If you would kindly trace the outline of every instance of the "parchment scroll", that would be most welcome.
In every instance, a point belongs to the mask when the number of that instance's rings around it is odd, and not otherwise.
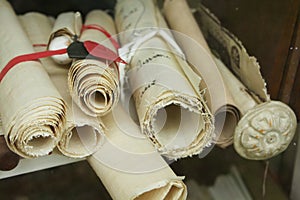
[[[194,66],[196,73],[192,74],[186,74],[189,78],[196,91],[200,92],[196,80],[198,75],[202,78],[207,88],[206,93],[206,97],[207,103],[212,112],[215,116],[215,123],[217,135],[216,144],[222,147],[227,147],[233,143],[233,136],[234,130],[240,118],[240,114],[239,105],[236,104],[232,95],[228,89],[222,78],[222,76],[217,67],[212,57],[210,50],[202,33],[186,1],[182,0],[175,1],[169,0],[165,0],[163,9],[166,19],[171,29],[177,32],[173,32],[173,33],[176,40],[186,55],[188,61]]]
[[[119,85],[119,76],[117,66],[113,61],[103,61],[90,59],[74,60],[73,62],[68,75],[68,82],[70,93],[75,103],[87,114],[94,117],[98,116],[102,116],[106,114],[115,106],[119,99],[120,92]],[[110,35],[114,36],[116,32],[113,20],[106,12],[99,10],[93,10],[86,17],[85,26],[91,25],[95,25],[105,29]],[[84,29],[80,37],[80,41],[92,41],[100,44],[117,53],[117,51],[108,37],[103,33],[98,30],[90,29]]]
[[[65,123],[66,106],[61,96],[51,81],[47,73],[41,64],[37,61],[26,61],[18,64],[9,71],[0,83],[0,109],[3,132],[9,148],[14,152],[23,157],[29,158],[47,155],[51,152],[61,138],[61,133]],[[0,30],[0,35],[1,39],[0,48],[1,53],[0,60],[0,71],[12,59],[17,56],[35,52],[32,45],[22,27],[10,4],[4,0],[0,0],[0,22],[1,26],[6,27]]]
[[[232,134],[236,151],[245,158],[257,160],[266,159],[275,156],[285,150],[293,138],[296,128],[296,118],[294,112],[286,105],[281,102],[275,101],[271,101],[267,91],[265,82],[262,77],[260,71],[260,67],[254,57],[250,57],[241,43],[229,31],[224,29],[216,18],[206,9],[203,6],[199,6],[196,13],[199,24],[204,34],[199,29],[196,22],[190,12],[185,0],[171,1],[165,1],[165,12],[171,27],[187,35],[196,41],[209,51],[205,42],[204,35],[208,41],[210,46],[215,54],[221,57],[223,62],[228,63],[226,67],[220,60],[214,58],[215,62],[222,77],[226,89],[230,95],[234,106],[238,109],[241,116],[237,126]],[[180,44],[189,58],[197,61],[197,53],[190,51],[187,44],[180,40]],[[182,18],[175,20],[173,13],[179,12],[183,13]],[[182,19],[185,19],[186,23],[176,23]],[[234,74],[227,68],[230,67]]]
[[[107,139],[100,150],[87,159],[89,163],[103,183],[113,199],[118,200],[128,199],[133,200],[161,200],[165,199],[182,200],[187,198],[187,190],[185,185],[182,181],[183,177],[178,177],[167,164],[147,139],[140,131],[139,127],[134,126],[134,123],[120,104],[114,108],[113,112],[103,117],[103,122],[107,128]]]
[[[54,84],[63,98],[67,105],[66,125],[62,133],[62,137],[58,144],[58,148],[64,155],[75,158],[83,158],[95,152],[100,147],[103,142],[104,136],[104,126],[100,119],[88,116],[82,112],[72,100],[68,90],[67,80],[68,70],[69,72],[68,66],[62,66],[56,63],[49,57],[47,58],[39,59],[45,68]],[[31,12],[19,17],[26,32],[37,52],[46,50],[44,48],[35,44],[47,44],[51,32],[52,26],[51,22],[47,16],[39,13]]]
[[[204,148],[210,144],[213,136],[213,117],[205,102],[202,95],[196,93],[190,83],[183,71],[189,67],[181,50],[178,46],[168,29],[166,23],[154,2],[150,1],[125,0],[117,2],[115,16],[117,28],[119,32],[120,41],[123,45],[120,51],[120,55],[130,64],[126,68],[126,74],[135,102],[137,113],[142,131],[149,138],[160,153],[170,158],[179,158],[199,154]],[[201,85],[201,79],[197,79],[197,84]]]

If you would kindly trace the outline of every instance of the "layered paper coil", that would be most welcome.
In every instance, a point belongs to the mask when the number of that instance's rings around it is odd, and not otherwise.
[[[217,41],[226,49],[231,49],[231,52],[235,52],[232,58],[231,68],[235,72],[236,76],[219,60],[212,55],[204,37],[185,0],[172,1],[166,0],[164,6],[165,15],[172,29],[180,32],[190,39],[187,40],[182,37],[176,37],[180,45],[184,50],[188,58],[199,66],[198,70],[205,76],[209,77],[206,72],[207,68],[202,68],[200,57],[195,51],[191,51],[193,45],[190,41],[202,46],[207,52],[207,56],[214,60],[223,81],[226,97],[223,105],[231,105],[238,110],[241,119],[237,118],[233,120],[225,120],[224,128],[218,142],[223,143],[224,139],[228,139],[226,146],[234,141],[234,146],[237,152],[245,158],[258,160],[265,159],[275,156],[285,150],[291,141],[295,132],[296,126],[296,118],[294,112],[286,105],[280,102],[270,100],[266,90],[265,83],[259,71],[259,66],[254,57],[250,57],[244,48],[236,38],[222,28],[214,16],[202,7],[198,8],[201,16],[201,25],[205,26],[205,33],[216,42]],[[217,115],[218,109],[223,106],[213,99],[217,90],[211,90],[212,103],[217,105],[214,113]],[[173,14],[181,12],[180,18]],[[236,45],[237,42],[241,48],[240,53]],[[213,84],[213,82],[207,79],[209,84]],[[222,52],[217,52],[218,54],[222,56]],[[233,127],[228,130],[227,126]]]
[[[49,154],[57,144],[61,137],[61,130],[64,128],[66,107],[64,101],[51,81],[47,73],[41,64],[37,61],[22,62],[18,64],[8,72],[0,84],[0,111],[4,135],[10,149],[21,156],[28,158],[42,156]],[[12,59],[17,56],[34,52],[32,45],[22,28],[10,4],[4,0],[0,0],[0,24],[4,27],[0,31],[0,36],[2,41],[0,45],[1,56],[0,61],[0,71]]]
[[[108,191],[113,199],[118,200],[126,199],[135,200],[147,200],[154,199],[161,200],[165,199],[182,200],[187,198],[187,192],[186,187],[182,180],[184,177],[178,177],[156,151],[149,141],[144,136],[122,107],[118,105],[113,111],[104,117],[103,116],[103,121],[107,128],[107,139],[100,150],[87,159],[89,163]]]
[[[51,79],[66,103],[67,107],[66,121],[66,125],[62,133],[62,137],[58,144],[59,150],[65,155],[70,157],[79,158],[85,157],[95,152],[101,146],[104,135],[104,127],[101,120],[87,115],[82,112],[72,100],[68,90],[67,79],[68,72],[69,70],[67,66],[61,66],[56,63],[49,57],[47,58],[39,59],[50,76]],[[20,20],[31,41],[37,52],[45,50],[45,47],[38,46],[38,44],[47,44],[51,31],[52,25],[48,17],[42,14],[33,12],[20,16]]]
[[[161,154],[165,155],[170,158],[179,158],[188,156],[198,154],[211,142],[213,135],[213,117],[202,96],[196,93],[190,83],[183,71],[183,68],[189,68],[188,64],[185,60],[180,48],[179,49],[170,32],[166,28],[166,24],[162,16],[153,1],[146,1],[126,0],[117,2],[115,16],[120,40],[123,45],[119,55],[129,63],[126,67],[126,77],[130,86],[135,102],[136,109],[142,131],[152,142]],[[201,84],[201,79],[198,79],[198,84]]]
[[[74,101],[83,111],[85,113],[91,116],[102,116],[106,114],[115,106],[119,99],[120,92],[119,85],[119,77],[117,66],[114,62],[89,59],[74,60],[69,71],[68,78],[68,82],[70,93]],[[112,36],[116,34],[116,32],[112,18],[106,13],[100,10],[93,10],[86,17],[85,26],[92,25],[104,28]],[[117,53],[117,49],[113,45],[109,38],[103,33],[98,30],[90,29],[84,29],[80,37],[80,41],[92,41],[100,44]]]

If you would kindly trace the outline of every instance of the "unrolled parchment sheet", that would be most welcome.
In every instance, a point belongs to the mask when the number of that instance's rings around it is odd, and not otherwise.
[[[101,120],[87,115],[82,112],[72,100],[68,90],[67,80],[68,70],[69,72],[68,66],[62,66],[56,63],[49,57],[47,58],[39,59],[45,68],[54,84],[62,96],[67,106],[66,125],[63,131],[61,140],[58,144],[59,149],[64,155],[75,158],[80,158],[85,157],[95,152],[101,145],[104,138],[104,127]],[[31,12],[21,16],[20,15],[20,20],[33,45],[40,44],[47,44],[52,28],[52,24],[48,17],[40,13]],[[46,47],[36,46],[35,51],[44,51]]]
[[[165,0],[163,10],[167,21],[171,29],[174,30],[173,34],[176,40],[186,55],[188,61],[193,65],[197,73],[186,73],[186,75],[190,80],[196,91],[201,92],[196,81],[198,75],[201,77],[207,88],[205,95],[206,97],[207,103],[212,112],[215,116],[215,121],[217,140],[216,144],[222,147],[226,147],[233,143],[233,136],[234,130],[240,118],[240,112],[239,108],[242,106],[248,108],[247,105],[241,104],[236,104],[232,96],[224,82],[222,77],[212,58],[211,52],[201,31],[186,1],[182,0],[173,1],[171,0]],[[250,104],[254,101],[250,98]],[[253,105],[249,106],[253,108]]]
[[[74,60],[69,71],[68,78],[68,82],[70,93],[75,103],[87,114],[94,117],[98,116],[102,116],[106,114],[117,104],[120,95],[119,82],[119,76],[117,66],[114,62],[108,61],[103,61],[91,59]],[[113,20],[106,12],[99,10],[95,10],[88,13],[85,21],[85,25],[97,25],[105,29],[112,36],[116,34],[115,26]],[[110,40],[105,34],[98,30],[90,29],[84,29],[80,37],[80,41],[92,41],[100,44],[117,53],[117,51]]]
[[[153,143],[160,153],[170,158],[179,158],[199,154],[211,142],[213,135],[213,117],[202,96],[196,93],[182,70],[189,67],[181,51],[170,33],[167,29],[166,23],[153,1],[148,1],[126,0],[117,2],[115,16],[117,28],[119,32],[120,41],[123,45],[120,51],[120,56],[126,60],[129,64],[126,68],[126,73],[133,95],[138,116],[142,131]],[[201,84],[201,79],[198,79],[198,84]]]
[[[60,14],[59,14],[55,21],[54,25],[52,29],[51,34],[49,38],[49,42],[48,46],[49,50],[54,50],[66,48],[80,35],[80,33],[82,26],[82,20],[80,12],[65,12]],[[72,62],[72,59],[69,58],[67,54],[61,54],[63,55],[58,55],[52,56],[53,60],[58,63],[61,64],[68,64]]]
[[[241,41],[238,40],[236,36],[231,33],[231,32],[221,25],[220,21],[206,8],[203,5],[199,4],[196,8],[195,17],[201,28],[203,34],[206,39],[211,46],[212,51],[220,57],[224,64],[228,67],[234,72],[235,76],[239,78],[242,83],[252,92],[254,97],[262,101],[270,101],[270,96],[267,92],[266,84],[262,76],[260,71],[260,67],[255,57],[249,55],[246,50]]]
[[[294,113],[288,106],[281,102],[277,101],[271,101],[266,89],[266,85],[260,73],[260,67],[254,57],[250,57],[241,43],[230,32],[220,25],[219,21],[206,9],[200,5],[197,9],[196,15],[200,26],[203,31],[204,35],[212,47],[213,53],[220,57],[223,62],[215,58],[215,62],[222,76],[224,84],[231,95],[233,101],[241,113],[241,117],[234,132],[234,146],[239,155],[248,159],[258,160],[267,159],[277,155],[285,150],[290,143],[295,133],[296,127],[296,118]],[[200,43],[204,41],[201,33],[193,32],[189,34],[187,30],[186,34]],[[186,1],[176,1],[177,4],[182,4]],[[229,67],[235,74],[231,73],[227,67]],[[226,67],[223,63],[228,64]]]
[[[21,156],[29,158],[48,155],[57,144],[61,137],[61,131],[64,127],[65,121],[65,104],[57,90],[51,81],[47,73],[41,64],[37,61],[22,62],[18,64],[8,72],[0,84],[0,110],[4,136],[10,149]],[[1,26],[6,27],[0,30],[0,36],[1,40],[0,47],[1,54],[0,61],[0,71],[12,59],[17,56],[35,52],[26,34],[23,30],[10,4],[4,0],[0,0],[0,22]]]
[[[172,170],[147,139],[141,132],[139,127],[134,123],[120,104],[114,108],[112,113],[110,113],[102,118],[103,122],[107,128],[107,139],[100,150],[87,159],[89,163],[108,191],[113,199],[118,200],[128,199],[133,200],[150,200],[154,199],[161,200],[165,199],[180,200],[187,198],[187,192],[186,187],[182,180],[184,177],[178,177]]]

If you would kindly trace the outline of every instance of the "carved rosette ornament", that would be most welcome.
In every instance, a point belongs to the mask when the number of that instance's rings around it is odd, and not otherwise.
[[[239,122],[235,130],[234,141],[234,147],[238,154],[243,157],[248,159],[257,160],[262,160],[270,158],[275,156],[284,151],[288,146],[293,138],[296,130],[297,122],[296,117],[294,113],[288,106],[281,102],[275,101],[263,103],[248,111]]]

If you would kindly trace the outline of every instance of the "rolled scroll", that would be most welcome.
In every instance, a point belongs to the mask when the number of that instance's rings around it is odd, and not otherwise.
[[[220,60],[214,58],[216,64],[222,76],[226,91],[231,96],[229,101],[224,102],[229,103],[239,110],[241,117],[236,128],[229,134],[234,140],[234,146],[237,152],[245,158],[258,160],[272,157],[285,150],[292,139],[296,128],[296,118],[292,110],[282,102],[270,101],[269,96],[266,92],[265,83],[259,71],[259,66],[254,57],[250,57],[240,42],[231,34],[218,24],[216,18],[203,8],[201,6],[198,11],[201,12],[201,24],[204,28],[206,37],[208,34],[210,38],[216,44],[222,45],[217,49],[231,49],[232,56],[231,67],[239,78],[235,77]],[[164,6],[165,13],[171,27],[189,37],[203,46],[210,55],[208,47],[200,29],[192,15],[185,0],[172,1],[166,0]],[[196,63],[200,63],[199,56],[196,51],[191,51],[191,44],[179,37],[176,38],[190,60]],[[181,12],[180,18],[173,14]],[[224,55],[224,51],[219,51],[218,55]],[[228,61],[229,57],[225,57],[224,61]],[[241,48],[240,52],[235,44]],[[201,68],[201,72],[206,70]],[[223,45],[222,41],[225,41]],[[226,128],[226,122],[224,127]]]
[[[85,157],[95,152],[101,146],[104,135],[103,125],[101,121],[96,118],[88,116],[82,112],[72,100],[68,90],[67,79],[68,71],[68,67],[61,67],[50,58],[39,59],[50,76],[51,79],[66,103],[67,106],[66,123],[65,129],[63,130],[62,137],[58,144],[58,148],[64,155],[75,158],[80,158]],[[39,13],[33,12],[20,16],[20,20],[32,43],[36,51],[44,51],[46,47],[42,47],[37,44],[47,44],[52,28],[51,22],[47,16]]]
[[[177,31],[173,33],[178,43],[185,53],[189,62],[193,65],[203,80],[207,87],[206,94],[207,103],[212,112],[215,116],[215,124],[218,138],[216,138],[216,144],[222,147],[227,147],[233,143],[233,136],[234,130],[240,118],[240,112],[239,108],[245,106],[241,104],[237,105],[233,99],[232,95],[222,81],[222,77],[212,58],[210,50],[200,29],[185,0],[179,0],[175,1],[167,0],[164,3],[164,14],[171,29]],[[195,90],[199,92],[199,87],[193,79],[192,75],[186,74],[192,81],[191,82],[195,89]],[[245,103],[249,103],[253,102],[250,98],[250,102],[242,102]],[[194,75],[197,76],[196,72]]]
[[[120,52],[120,56],[126,60],[129,64],[126,68],[126,72],[134,99],[138,116],[142,131],[149,138],[160,153],[172,159],[176,159],[201,153],[205,147],[211,142],[213,135],[213,117],[202,96],[196,93],[184,73],[185,68],[189,68],[180,49],[175,42],[170,32],[166,29],[166,24],[156,5],[151,1],[123,0],[125,1],[117,1],[115,18],[120,40],[123,46]],[[201,84],[201,79],[198,79],[198,84]]]
[[[65,121],[65,104],[57,90],[51,81],[47,73],[38,61],[27,61],[15,65],[5,76],[0,83],[0,111],[4,134],[8,147],[14,152],[23,157],[29,158],[47,155],[51,152],[61,138],[61,134]],[[0,47],[1,54],[0,61],[0,70],[2,70],[9,61],[17,56],[33,53],[34,50],[28,38],[22,28],[10,4],[4,0],[0,0],[0,24],[4,27],[0,31],[0,36],[1,40]]]
[[[277,155],[285,150],[291,142],[296,131],[297,123],[296,117],[293,111],[285,104],[279,101],[267,101],[265,102],[258,102],[247,110],[243,110],[243,115],[235,130],[234,137],[234,147],[238,154],[244,158],[256,160],[268,159]],[[241,93],[246,93],[248,90],[226,67],[220,60],[216,59],[216,63],[223,75],[225,83],[226,82],[231,93],[236,95],[235,101],[241,103],[239,104],[246,103],[247,98],[241,98]],[[253,98],[251,102],[255,102]],[[249,97],[251,97],[249,93]]]
[[[68,75],[68,81],[70,93],[74,101],[83,111],[85,113],[91,116],[102,116],[108,113],[114,106],[118,102],[120,93],[119,86],[119,77],[117,66],[114,62],[104,61],[89,59],[80,59],[73,62]],[[100,10],[93,10],[86,17],[84,28],[80,37],[80,41],[92,41],[100,44],[108,48],[114,52],[118,52],[112,43],[110,38],[103,32],[96,30],[98,28],[103,30],[111,35],[115,35],[116,32],[112,18],[106,13]],[[96,29],[90,28],[86,28],[90,26],[97,27]]]
[[[67,12],[59,14],[55,21],[54,25],[52,29],[50,38],[49,39],[48,49],[51,50],[63,49],[68,47],[80,34],[81,29],[82,25],[82,21],[81,14],[78,12]],[[55,62],[59,63],[60,64],[68,64],[72,62],[72,58],[71,60],[66,53],[66,54],[52,56]]]
[[[138,128],[120,105],[117,105],[113,112],[103,117],[103,121],[107,128],[107,139],[100,150],[87,159],[89,163],[108,191],[113,199],[118,200],[126,199],[135,200],[149,200],[153,199],[161,200],[165,199],[180,200],[186,199],[187,195],[186,186],[182,181],[183,177],[176,176],[172,170],[162,158],[155,150],[151,144],[143,135]]]

